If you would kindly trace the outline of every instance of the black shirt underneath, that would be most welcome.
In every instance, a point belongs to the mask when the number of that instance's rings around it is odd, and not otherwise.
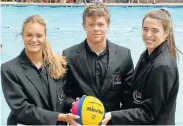
[[[108,60],[109,54],[108,47],[108,43],[106,44],[106,48],[103,52],[98,55],[90,49],[90,48],[87,43],[86,41],[86,52],[87,60],[90,71],[92,75],[92,77],[96,85],[98,91],[100,92],[107,70],[108,66]]]
[[[38,69],[35,65],[31,63],[31,66],[34,67],[32,68],[36,70],[39,76],[41,83],[42,81],[42,86],[44,90],[43,90],[48,100],[49,106],[51,108],[52,108],[51,105],[51,100],[50,96],[51,98],[50,93],[49,87],[48,76],[48,71],[46,67],[46,63],[42,63],[44,64]]]

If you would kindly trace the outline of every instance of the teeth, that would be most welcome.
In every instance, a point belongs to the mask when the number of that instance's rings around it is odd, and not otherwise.
[[[154,41],[150,40],[152,41],[148,40],[145,42],[152,43],[155,41],[153,40]]]
[[[30,46],[37,46],[39,44],[30,44]]]

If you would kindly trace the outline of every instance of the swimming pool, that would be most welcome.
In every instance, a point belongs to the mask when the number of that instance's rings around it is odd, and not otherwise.
[[[2,63],[13,58],[19,54],[23,47],[23,43],[20,35],[22,24],[26,17],[34,14],[38,14],[42,16],[46,21],[48,29],[48,39],[50,42],[53,49],[57,52],[61,54],[63,49],[64,49],[82,41],[85,39],[85,33],[82,28],[82,14],[84,7],[80,6],[79,7],[65,6],[28,6],[1,6],[2,15],[1,32],[1,41],[3,45],[3,52],[1,52],[1,61]],[[141,7],[114,6],[109,8],[111,12],[111,26],[108,32],[108,39],[115,43],[126,47],[131,49],[134,64],[135,66],[140,55],[145,48],[141,38],[141,22],[143,17],[146,12],[153,8],[161,8],[156,6],[152,7],[151,6]],[[179,49],[183,51],[183,5],[178,7],[168,7],[169,10],[172,15],[175,34],[176,44]],[[180,85],[177,103],[176,118],[176,124],[180,124],[183,125],[183,119],[182,121],[183,111],[182,107],[183,105],[183,88],[183,71],[183,56],[181,55],[178,63],[180,75]],[[1,88],[0,90],[1,100],[1,124],[6,124],[6,120],[10,110],[4,99]]]

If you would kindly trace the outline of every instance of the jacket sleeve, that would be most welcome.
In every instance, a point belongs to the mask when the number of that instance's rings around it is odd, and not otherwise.
[[[143,97],[141,101],[137,103],[133,98],[133,104],[134,108],[123,110],[117,111],[113,111],[112,114],[112,123],[116,125],[126,125],[142,124],[146,124],[154,120],[157,116],[162,106],[168,99],[168,97],[173,86],[176,78],[176,74],[174,70],[170,67],[167,65],[159,65],[152,70],[146,83],[146,89],[143,95]]]
[[[63,51],[63,56],[66,56],[67,62],[67,72],[63,78],[64,83],[63,88],[64,92],[66,97],[65,96],[64,108],[65,112],[70,112],[70,110],[72,107],[72,103],[75,101],[72,96],[74,91],[72,90],[74,89],[73,85],[73,81],[74,79],[69,67],[68,63],[68,59],[65,53],[65,51]]]
[[[121,104],[122,103],[121,109],[126,109],[130,107],[131,97],[131,93],[130,91],[131,87],[132,75],[134,71],[134,68],[132,59],[130,50],[128,50],[127,60],[125,61],[126,63],[126,68],[125,73],[123,77],[124,77],[124,92],[122,94]]]
[[[6,64],[2,64],[1,69],[1,82],[4,95],[7,102],[11,110],[20,122],[21,122],[27,125],[35,125],[33,124],[40,125],[56,125],[58,116],[59,113],[46,110],[32,104],[31,103],[30,99],[27,98],[26,93],[25,93],[23,88],[19,82],[19,81],[15,73],[8,64],[7,62]]]

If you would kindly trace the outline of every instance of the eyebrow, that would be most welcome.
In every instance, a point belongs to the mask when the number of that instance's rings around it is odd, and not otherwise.
[[[151,28],[154,30],[158,30],[159,31],[161,29],[155,28]]]
[[[25,34],[33,34],[30,32],[25,32]]]
[[[94,23],[99,24],[104,24],[104,22],[87,22],[90,24]]]
[[[24,32],[27,34],[32,34],[32,32]],[[39,32],[38,32],[35,34],[43,34]]]
[[[161,29],[155,28],[151,28],[154,30],[159,30]],[[144,30],[145,28],[148,29],[148,27],[144,27],[143,25]]]

